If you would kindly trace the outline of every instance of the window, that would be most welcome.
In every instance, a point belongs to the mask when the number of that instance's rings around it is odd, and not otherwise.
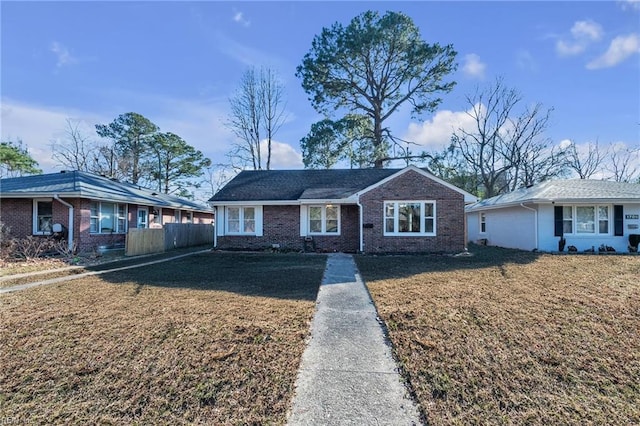
[[[486,214],[481,212],[480,215],[480,233],[486,233]]]
[[[571,206],[563,206],[562,209],[562,213],[563,233],[566,233],[565,234],[574,232],[573,231],[573,210]]]
[[[600,234],[607,234],[609,231],[609,210],[608,206],[598,206],[598,225]]]
[[[392,202],[385,202],[384,207],[384,235],[420,235],[431,236],[435,235],[436,226],[435,205],[435,201],[396,201]]]
[[[256,234],[256,214],[255,207],[227,207],[227,232],[231,234]]]
[[[576,233],[580,234],[583,233],[595,233],[595,207],[591,206],[577,206],[576,209]]]
[[[90,233],[126,233],[126,221],[127,212],[126,205],[113,203],[92,201],[90,205]]]
[[[161,227],[162,225],[163,220],[162,213],[162,209],[160,208],[154,208],[152,214],[153,212],[153,224],[158,225],[160,225],[156,227]]]
[[[138,207],[137,216],[137,228],[143,229],[148,227],[148,209],[145,207]]]
[[[193,212],[190,211],[186,213],[187,217],[187,219],[186,223],[193,223]]]
[[[562,216],[563,230],[564,234],[584,235],[601,234],[609,234],[610,230],[610,205],[588,205],[566,206],[562,206]]]
[[[181,211],[176,209],[174,212],[174,223],[181,223]]]
[[[327,205],[322,206],[309,206],[308,210],[309,214],[308,215],[309,219],[308,226],[309,234],[332,234],[339,235],[340,211],[339,206]]]
[[[52,229],[52,207],[53,203],[52,200],[34,200],[33,209],[33,234],[40,235],[47,234],[51,233]]]

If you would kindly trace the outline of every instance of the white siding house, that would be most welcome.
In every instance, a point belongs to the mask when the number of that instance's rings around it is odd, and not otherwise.
[[[566,241],[564,251],[572,246],[581,251],[593,249],[597,251],[601,246],[614,248],[616,252],[627,252],[629,247],[629,235],[640,234],[640,184],[625,183],[591,180],[560,180],[550,181],[478,202],[467,207],[468,239],[473,242],[485,242],[489,245],[527,250],[558,251],[561,237]]]

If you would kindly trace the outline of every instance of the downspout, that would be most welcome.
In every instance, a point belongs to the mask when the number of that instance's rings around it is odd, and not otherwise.
[[[534,212],[534,239],[535,249],[537,250],[539,249],[538,244],[538,219],[537,210],[533,208],[525,206],[524,203],[521,203],[520,206],[525,209],[530,210]]]
[[[363,208],[360,202],[359,194],[357,199],[356,204],[359,208],[359,249],[360,253],[364,253],[363,229]]]
[[[59,202],[64,205],[69,209],[68,228],[68,248],[71,253],[74,249],[73,244],[73,236],[74,222],[73,218],[74,214],[74,207],[70,204],[60,198],[58,194],[54,194],[53,197],[55,199]]]
[[[217,246],[217,242],[218,222],[218,210],[217,206],[214,206],[214,232],[213,247],[216,248]]]

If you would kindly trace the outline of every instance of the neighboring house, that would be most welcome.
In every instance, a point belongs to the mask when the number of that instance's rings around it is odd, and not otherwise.
[[[217,220],[215,246],[224,249],[254,249],[277,248],[291,250],[358,252],[461,252],[465,246],[464,204],[476,201],[475,197],[415,166],[409,166],[403,169],[301,170],[242,171],[208,201],[215,208]]]
[[[101,246],[123,246],[128,228],[162,227],[164,223],[213,223],[213,213],[211,209],[191,201],[153,191],[149,189],[81,171],[64,171],[59,173],[35,175],[0,180],[0,220],[10,228],[10,236],[21,238],[31,235],[48,236],[62,228],[61,234],[80,251],[93,250]]]
[[[480,201],[466,208],[469,239],[473,241],[483,240],[489,245],[527,250],[558,251],[561,237],[566,240],[565,251],[572,245],[579,251],[589,250],[593,247],[597,252],[601,245],[612,247],[619,252],[628,251],[629,234],[640,234],[640,184],[623,183],[597,180],[576,180],[547,181],[534,186]]]

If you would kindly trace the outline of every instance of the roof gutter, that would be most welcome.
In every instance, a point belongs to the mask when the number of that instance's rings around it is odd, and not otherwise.
[[[68,226],[68,248],[71,253],[74,248],[73,229],[74,231],[74,209],[73,205],[61,199],[58,194],[54,194],[53,197],[55,199],[59,202],[64,205],[69,209]]]
[[[536,209],[529,207],[525,206],[524,203],[520,203],[520,206],[525,209],[530,210],[534,212],[534,241],[535,249],[538,249],[538,216],[538,212]]]

